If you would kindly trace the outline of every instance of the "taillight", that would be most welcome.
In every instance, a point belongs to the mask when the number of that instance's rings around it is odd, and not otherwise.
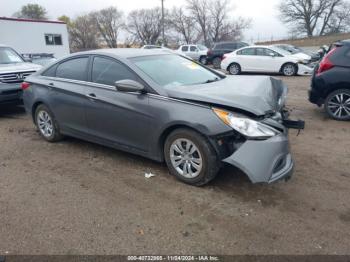
[[[329,59],[332,54],[336,51],[337,47],[336,47],[330,51],[321,61],[319,65],[319,67],[317,71],[317,75],[319,75],[324,72],[334,67],[334,65]]]
[[[26,82],[22,82],[21,85],[21,89],[24,90],[25,90],[30,87],[30,83]]]
[[[209,51],[208,49],[207,54],[209,57],[212,53],[212,51],[210,50]]]
[[[226,59],[227,57],[227,55],[225,53],[222,58],[222,60]]]

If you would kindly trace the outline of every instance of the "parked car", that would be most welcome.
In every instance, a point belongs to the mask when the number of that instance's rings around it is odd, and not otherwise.
[[[248,46],[250,47],[245,47],[228,54],[225,54],[220,67],[233,75],[237,75],[243,72],[254,72],[277,73],[281,73],[286,76],[293,76],[297,74],[301,74],[304,75],[312,73],[312,68],[308,67],[309,60],[300,59],[298,55],[293,55],[286,51],[273,46]]]
[[[207,62],[207,54],[208,48],[203,45],[182,45],[178,48],[177,52],[181,54],[183,54],[193,59],[194,60],[198,61],[202,64],[206,64]]]
[[[298,54],[301,59],[306,59],[311,61],[309,62],[316,62],[320,60],[320,54],[317,52],[308,51],[302,48],[295,46],[287,44],[275,44],[277,45],[272,45],[282,49],[283,49],[291,53],[292,54]]]
[[[208,50],[207,53],[207,59],[206,63],[213,64],[214,68],[220,68],[221,61],[223,58],[224,54],[229,53],[233,51],[243,47],[248,46],[248,44],[243,42],[222,42],[214,44],[213,48]]]
[[[314,71],[311,82],[311,88],[309,91],[309,101],[320,106],[324,105],[326,111],[331,118],[338,120],[350,120],[350,40],[345,40],[334,44],[332,50],[325,55]]]
[[[142,49],[164,49],[165,47],[157,45],[145,45],[140,48]]]
[[[38,64],[42,66],[45,66],[57,60],[54,56],[54,54],[52,53],[31,53],[29,54],[21,54],[22,57],[33,63]]]
[[[22,101],[22,97],[21,82],[28,76],[32,73],[40,69],[42,66],[31,63],[25,61],[15,50],[10,47],[4,45],[0,45],[0,104],[20,104]]]
[[[193,185],[204,185],[215,177],[222,164],[226,163],[238,167],[246,173],[252,182],[272,182],[292,176],[293,162],[288,144],[287,127],[292,126],[299,122],[288,121],[284,108],[287,89],[281,80],[268,77],[232,77],[221,74],[176,54],[165,53],[160,50],[122,49],[109,49],[77,53],[58,61],[49,67],[32,75],[23,83],[25,108],[31,116],[41,135],[45,140],[52,142],[60,140],[64,134],[141,155],[157,161],[165,161],[171,173],[183,182]]]

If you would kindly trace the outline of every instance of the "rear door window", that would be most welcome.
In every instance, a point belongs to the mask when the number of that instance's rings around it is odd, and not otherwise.
[[[78,58],[74,58],[63,62],[58,65],[56,71],[56,77],[68,79],[86,81],[87,79],[87,73],[88,57],[80,57]]]
[[[239,55],[255,55],[255,48],[248,48],[241,50],[236,53]]]
[[[113,86],[114,86],[116,81],[130,79],[128,80],[133,80],[138,81],[138,78],[135,73],[134,73],[124,65],[116,61],[116,60],[103,57],[95,57],[93,61],[92,72],[92,82]]]

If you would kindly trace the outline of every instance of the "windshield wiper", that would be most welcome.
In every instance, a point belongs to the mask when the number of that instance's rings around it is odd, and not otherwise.
[[[213,79],[210,79],[204,82],[205,83],[210,83],[218,81],[220,79],[217,77]]]

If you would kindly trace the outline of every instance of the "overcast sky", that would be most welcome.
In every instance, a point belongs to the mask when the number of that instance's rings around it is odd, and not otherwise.
[[[55,20],[59,16],[64,14],[71,17],[86,13],[93,10],[96,10],[111,6],[115,6],[121,9],[126,13],[136,8],[146,8],[159,6],[161,1],[159,0],[31,0],[0,0],[0,16],[10,17],[15,12],[19,10],[21,6],[30,3],[36,3],[45,7],[51,20]],[[277,5],[282,0],[231,0],[232,5],[236,8],[230,13],[234,16],[251,17],[253,24],[251,29],[245,32],[245,40],[249,41],[253,38],[254,41],[271,39],[272,36],[275,39],[285,37],[287,34],[287,30],[283,24],[278,19]],[[165,0],[165,8],[172,8],[174,5],[179,6],[185,4],[185,0]]]

